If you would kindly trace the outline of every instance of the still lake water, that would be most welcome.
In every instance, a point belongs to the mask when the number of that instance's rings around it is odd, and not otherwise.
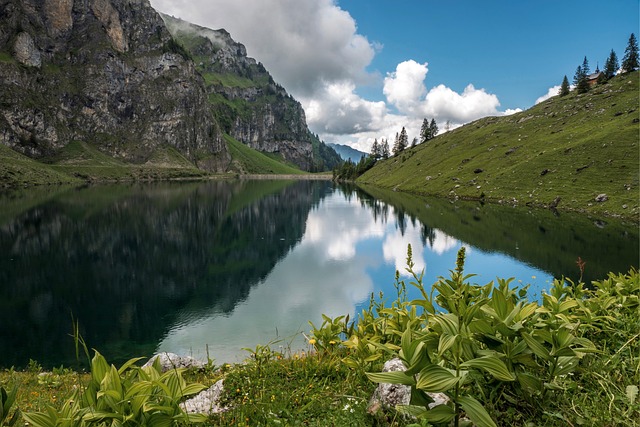
[[[516,285],[530,284],[530,298],[538,298],[556,276],[578,277],[576,258],[586,260],[585,281],[604,278],[609,270],[624,272],[639,265],[638,225],[565,214],[555,216],[550,211],[425,199],[372,189],[363,190],[322,181],[216,181],[203,183],[167,183],[36,189],[0,194],[0,367],[25,367],[31,358],[46,366],[76,366],[71,321],[77,320],[88,345],[101,351],[110,362],[119,363],[131,357],[167,351],[206,359],[206,348],[216,363],[239,362],[249,354],[241,349],[280,340],[271,347],[304,348],[309,319],[319,326],[322,313],[332,316],[357,313],[368,306],[371,293],[395,297],[394,271],[404,272],[407,246],[411,243],[417,270],[425,269],[425,284],[430,284],[454,268],[458,248],[467,247],[466,272],[478,274],[472,281],[484,284],[498,277],[514,277]]]

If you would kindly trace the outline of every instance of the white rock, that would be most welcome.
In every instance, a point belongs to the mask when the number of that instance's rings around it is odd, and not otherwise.
[[[190,356],[182,356],[172,353],[163,352],[155,355],[148,360],[143,366],[144,367],[152,366],[156,359],[160,359],[160,365],[163,372],[176,368],[200,368],[204,366],[204,363]]]
[[[203,391],[192,398],[187,400],[181,404],[186,413],[200,413],[208,415],[224,412],[228,410],[228,408],[217,405],[223,390],[223,380],[221,379],[208,389]]]

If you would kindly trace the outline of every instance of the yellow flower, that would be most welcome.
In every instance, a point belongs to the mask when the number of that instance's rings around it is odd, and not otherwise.
[[[315,345],[317,341],[315,340],[317,339],[312,338],[309,340],[309,344],[314,345]]]
[[[330,341],[329,342],[330,345],[335,345],[336,343],[336,341],[332,340]]]

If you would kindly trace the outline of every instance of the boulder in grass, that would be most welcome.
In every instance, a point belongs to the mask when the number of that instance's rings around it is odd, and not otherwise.
[[[218,404],[223,391],[223,380],[221,379],[208,389],[203,391],[191,398],[181,403],[181,406],[186,413],[201,413],[206,415],[210,415],[227,411],[229,409]]]
[[[163,352],[152,356],[142,367],[152,366],[157,358],[159,361],[162,372],[165,372],[172,369],[181,368],[200,368],[204,367],[204,363],[190,356],[180,356],[173,353]]]
[[[379,411],[382,407],[393,408],[397,405],[409,405],[411,398],[411,387],[409,386],[398,384],[380,383],[374,392],[369,402],[368,411],[373,414]],[[407,371],[404,363],[397,357],[386,362],[383,367],[382,372],[390,372]],[[434,401],[428,405],[429,409],[441,404],[445,404],[449,402],[449,397],[443,393],[427,393]]]

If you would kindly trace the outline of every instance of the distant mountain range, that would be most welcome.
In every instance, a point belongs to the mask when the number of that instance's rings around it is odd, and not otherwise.
[[[340,156],[344,160],[351,160],[356,163],[360,161],[361,157],[369,154],[355,149],[349,146],[341,144],[327,143],[327,145],[334,149]]]

